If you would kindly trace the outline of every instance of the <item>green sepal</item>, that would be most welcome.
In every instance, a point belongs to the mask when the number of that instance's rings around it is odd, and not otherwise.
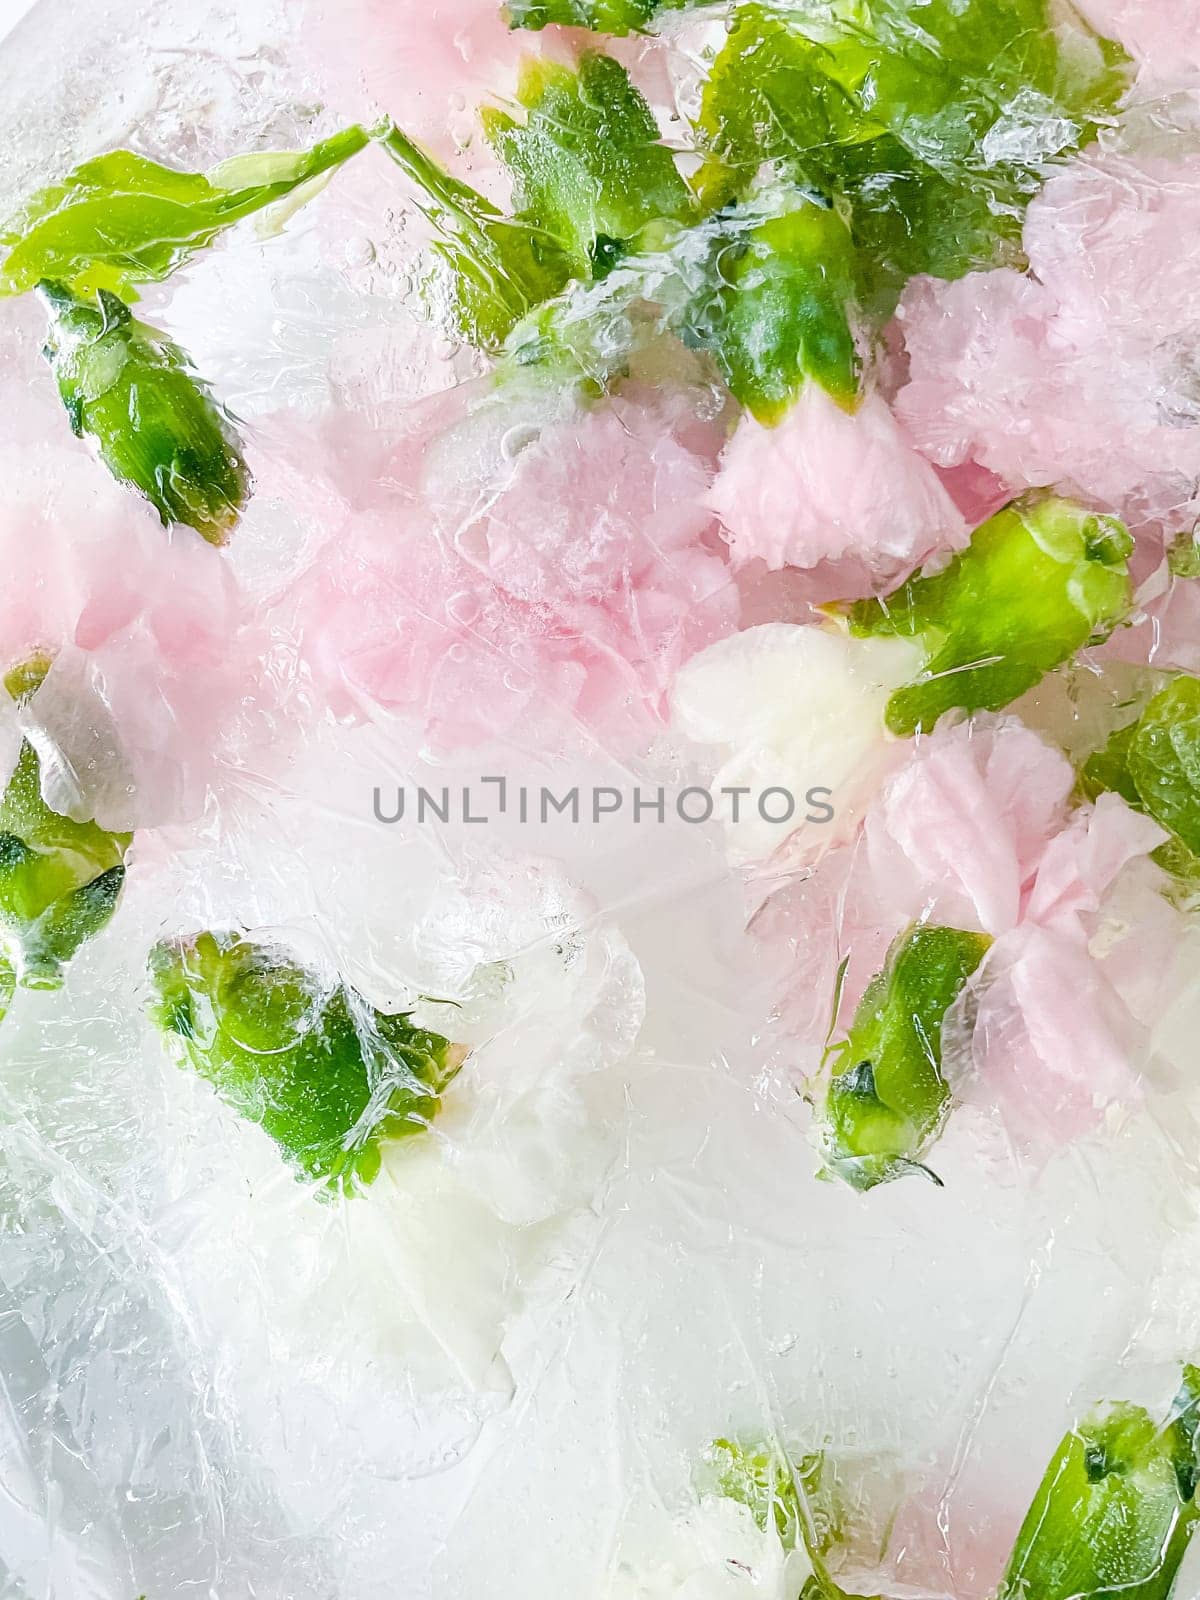
[[[211,544],[222,545],[236,523],[248,494],[249,478],[232,423],[194,373],[185,354],[158,331],[134,319],[128,306],[104,288],[91,300],[79,298],[62,283],[41,283],[38,291],[49,315],[49,332],[44,351],[75,434],[90,439],[113,477],[142,493],[165,523],[188,524]]]
[[[233,223],[296,194],[343,163],[369,142],[369,134],[356,124],[302,152],[267,152],[231,158],[204,174],[177,171],[129,150],[117,150],[86,161],[63,179],[30,197],[0,231],[0,247],[8,252],[0,273],[0,295],[26,292],[46,279],[64,283],[81,295],[92,296],[102,287],[127,300],[136,298],[136,285],[161,280]]]
[[[408,1015],[379,1012],[343,982],[325,983],[278,945],[233,932],[207,932],[158,944],[151,953],[149,970],[155,994],[152,1015],[185,1062],[214,1087],[221,1099],[239,1115],[261,1126],[296,1173],[330,1191],[351,1191],[368,1185],[379,1171],[383,1143],[424,1133],[437,1112],[441,1093],[460,1068],[463,1052],[443,1037],[414,1025]]]
[[[40,761],[32,744],[23,739],[16,766],[0,800],[0,940],[5,950],[0,985],[11,996],[13,980],[28,988],[59,988],[64,981],[64,969],[85,941],[100,931],[113,915],[125,879],[124,859],[133,835],[106,831],[93,821],[79,822],[53,811],[42,797]],[[5,682],[9,695],[19,702],[31,695],[49,665],[43,661],[10,672]]]
[[[1200,1413],[1200,1369],[1189,1365],[1184,1370],[1181,1389],[1164,1424],[1140,1406],[1123,1403],[1096,1410],[1067,1434],[1050,1463],[1020,1531],[997,1600],[1168,1600],[1196,1522],[1197,1430]]]
[[[941,1131],[950,1104],[950,1090],[942,1074],[942,1027],[946,1015],[992,943],[986,935],[950,928],[918,924],[893,941],[884,967],[865,990],[846,1038],[829,1051],[816,1110],[815,1136],[826,1167],[858,1190],[866,1190],[914,1171],[923,1171],[922,1157]]]
[[[931,730],[948,710],[999,710],[1085,646],[1103,640],[1131,606],[1131,586],[1125,562],[1133,543],[1122,523],[1055,496],[1032,495],[1010,504],[974,531],[970,544],[935,575],[915,577],[884,599],[865,600],[830,609],[846,616],[852,634],[862,637],[895,635],[917,639],[924,650],[924,671],[918,680],[893,692],[886,710],[887,727],[900,737]]]
[[[660,135],[650,109],[621,64],[600,51],[583,51],[573,69],[539,57],[524,63],[516,95],[525,116],[520,120],[505,112],[485,108],[481,115],[487,139],[513,176],[514,220],[556,240],[574,278],[602,279],[624,255],[655,246],[655,224],[686,221],[693,213],[693,199]]]
[[[692,303],[683,337],[710,349],[732,393],[762,423],[777,423],[811,377],[842,405],[850,408],[857,399],[859,360],[849,317],[856,293],[854,251],[844,220],[834,208],[797,196],[781,213],[764,215],[759,207],[736,208],[720,217],[710,281]]]

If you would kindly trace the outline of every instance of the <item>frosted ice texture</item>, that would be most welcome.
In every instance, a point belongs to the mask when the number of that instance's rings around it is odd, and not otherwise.
[[[33,707],[56,797],[139,834],[121,917],[79,955],[65,992],[19,996],[0,1048],[0,1593],[8,1600],[370,1600],[761,1596],[795,1600],[797,1562],[696,1482],[706,1446],[716,1436],[777,1437],[798,1453],[825,1449],[847,1527],[846,1586],[975,1600],[992,1588],[1044,1462],[1074,1415],[1106,1393],[1161,1404],[1195,1341],[1196,1192],[1194,932],[1165,925],[1170,1001],[1142,989],[1145,1089],[1072,1143],[1032,1153],[980,1104],[956,1113],[937,1155],[945,1191],[909,1181],[867,1198],[815,1181],[801,1082],[818,1058],[831,973],[798,985],[806,948],[852,925],[851,862],[837,857],[744,887],[716,829],[615,823],[605,828],[378,824],[374,788],[459,786],[495,769],[530,784],[676,785],[712,777],[705,750],[592,718],[593,665],[615,638],[599,623],[535,717],[499,666],[482,688],[518,700],[473,731],[481,746],[447,752],[409,704],[334,724],[302,605],[319,552],[351,554],[403,525],[386,465],[413,430],[416,401],[470,380],[478,367],[412,313],[419,232],[385,163],[370,153],[274,244],[245,228],[145,304],[244,420],[259,489],[225,564],[120,497],[65,434],[37,360],[37,321],[23,302],[0,307],[6,450],[1,528],[5,647],[69,643]],[[268,929],[357,983],[376,1005],[408,1004],[477,1048],[427,1143],[395,1150],[370,1194],[322,1208],[282,1171],[267,1140],[169,1062],[144,1014],[144,950],[162,934],[236,924]],[[91,151],[126,142],[183,165],[310,139],[387,91],[399,116],[437,84],[379,50],[368,81],[302,48],[298,6],[39,1],[4,42],[5,205]],[[655,447],[644,471],[668,474],[669,530],[700,542],[685,574],[660,544],[662,606],[618,618],[618,654],[636,625],[654,698],[655,638],[672,647],[699,582],[716,635],[734,627],[736,591],[714,592],[708,492],[717,457],[703,415],[688,436]],[[1006,278],[954,296],[1016,349],[1027,331]],[[911,380],[897,410],[934,463],[945,451],[917,426],[928,288],[912,290]],[[469,7],[421,8],[418,31],[446,25],[462,54],[473,48]],[[976,465],[1040,481],[1042,462],[1004,439]],[[467,100],[507,86],[505,55],[463,69]],[[1149,917],[1144,885],[1122,877],[1107,925]],[[1062,728],[1087,713],[1047,690],[1029,714]],[[1075,359],[1069,346],[1036,377],[1053,407]],[[1187,470],[1194,414],[1179,411],[1169,469]],[[373,8],[325,8],[344,46]],[[537,602],[560,580],[533,565],[511,580]],[[975,346],[954,372],[965,409],[976,395]],[[1139,445],[1110,456],[1123,491],[1143,462]],[[120,725],[127,771],[109,761],[108,721]],[[630,47],[648,72],[664,72],[661,47]],[[1030,227],[1054,227],[1050,193]],[[1035,315],[1053,318],[1049,273]],[[691,72],[685,35],[673,89]]]

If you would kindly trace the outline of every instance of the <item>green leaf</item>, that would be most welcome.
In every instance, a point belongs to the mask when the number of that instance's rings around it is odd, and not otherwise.
[[[706,84],[696,131],[707,157],[696,182],[703,202],[715,208],[749,192],[766,162],[788,180],[846,202],[860,262],[860,294],[887,314],[904,279],[919,271],[950,278],[995,260],[1018,239],[1024,205],[1040,184],[1045,163],[1085,145],[1112,111],[1129,80],[1128,62],[1119,48],[1097,38],[1076,21],[1053,16],[1044,0],[844,0],[834,7],[801,6],[780,12],[758,4],[742,5]]]
[[[42,797],[40,760],[31,742],[22,741],[17,763],[0,802],[0,936],[5,956],[0,975],[4,1006],[11,997],[14,980],[29,988],[60,988],[65,968],[81,946],[111,920],[125,878],[124,860],[132,835],[107,832],[92,821],[79,822],[53,811]],[[16,669],[5,680],[9,695],[20,702],[33,693],[50,665],[41,659]]]
[[[830,207],[800,198],[776,216],[750,206],[723,214],[710,282],[694,302],[685,336],[711,350],[732,392],[763,423],[774,423],[784,414],[809,377],[819,382],[841,405],[852,405],[857,395],[858,357],[848,315],[855,296],[854,257],[850,237],[842,217]]]
[[[534,308],[560,291],[570,275],[570,263],[555,237],[521,221],[506,218],[481,195],[449,174],[394,125],[380,140],[387,153],[418,187],[417,204],[440,236],[432,251],[448,270],[451,286],[450,324],[457,336],[486,351],[498,349],[514,326]]]
[[[1129,608],[1132,592],[1125,562],[1133,544],[1122,523],[1055,496],[1032,495],[1009,505],[976,530],[969,545],[936,575],[915,577],[886,599],[861,601],[842,607],[856,636],[901,635],[918,639],[926,653],[922,677],[892,694],[887,707],[887,727],[901,737],[932,729],[947,710],[997,710],[1010,703],[1083,646],[1103,639]]]
[[[91,300],[78,297],[61,283],[44,283],[38,289],[51,321],[45,352],[76,435],[90,438],[112,476],[136,489],[153,505],[163,521],[188,524],[214,545],[223,543],[237,520],[248,493],[248,476],[233,426],[192,370],[184,353],[156,330],[134,319],[127,305],[104,288]]]
[[[889,950],[886,964],[864,993],[847,1037],[831,1051],[815,1124],[818,1144],[828,1169],[861,1191],[919,1169],[923,1154],[941,1132],[951,1096],[941,1071],[942,1025],[946,1014],[992,943],[986,935],[950,928],[917,925],[898,937]]]
[[[853,144],[886,132],[886,122],[864,111],[824,69],[829,54],[783,16],[755,3],[738,8],[729,35],[706,80],[696,127],[698,142],[708,156],[695,182],[703,204],[715,209],[749,193],[766,162],[785,177],[803,185],[811,181],[810,163],[827,148]]]
[[[1021,209],[997,209],[993,194],[971,174],[961,178],[949,176],[913,156],[890,133],[862,143],[828,149],[815,185],[847,207],[855,252],[856,293],[861,306],[878,326],[889,318],[908,279],[923,273],[951,281],[980,266],[1021,263]]]
[[[1155,695],[1135,722],[1113,734],[1106,745],[1086,762],[1080,774],[1082,792],[1088,799],[1106,791],[1115,792],[1170,833],[1173,837],[1153,853],[1157,863],[1188,887],[1200,886],[1200,679],[1181,675]]]
[[[1185,676],[1178,678],[1152,700],[1136,724],[1126,752],[1128,772],[1146,813],[1180,840],[1194,854],[1200,854],[1200,679]]]
[[[531,59],[522,70],[516,97],[526,112],[523,121],[493,109],[481,113],[487,138],[514,177],[515,220],[556,239],[576,278],[602,278],[623,255],[654,245],[653,224],[688,220],[694,208],[690,191],[677,171],[672,153],[660,142],[658,128],[647,104],[617,60],[597,51],[584,51],[574,70],[546,59]]]
[[[0,276],[0,294],[22,293],[49,278],[90,296],[103,287],[127,299],[136,298],[135,285],[161,280],[230,225],[287,197],[339,166],[367,144],[370,135],[356,124],[303,152],[263,153],[232,158],[204,174],[176,171],[129,150],[118,150],[87,161],[61,181],[33,195],[0,231],[0,246],[8,251]]]
[[[206,933],[160,943],[150,955],[150,974],[156,995],[153,1015],[181,1055],[236,1113],[261,1126],[297,1174],[333,1190],[352,1190],[370,1183],[379,1170],[383,1142],[423,1133],[436,1113],[441,1092],[459,1069],[463,1052],[441,1036],[413,1025],[407,1015],[379,1012],[345,983],[325,984],[280,947],[239,933]]]
[[[538,31],[549,25],[576,27],[617,36],[642,31],[660,11],[684,8],[697,0],[507,0],[504,10],[511,27]]]
[[[1020,1531],[997,1600],[1168,1600],[1197,1519],[1195,1494],[1198,1465],[1196,1442],[1200,1370],[1188,1365],[1177,1399],[1165,1423],[1159,1424],[1143,1407],[1122,1403],[1095,1411],[1065,1437],[1049,1466]]]

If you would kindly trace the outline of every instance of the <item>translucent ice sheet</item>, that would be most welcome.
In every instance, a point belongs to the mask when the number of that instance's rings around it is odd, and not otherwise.
[[[479,349],[452,331],[430,203],[377,139],[311,191],[239,223],[140,294],[135,315],[178,346],[232,421],[254,488],[224,545],[161,517],[72,433],[42,352],[47,322],[32,294],[0,298],[0,670],[44,654],[32,692],[2,696],[0,775],[11,786],[34,751],[44,806],[104,835],[126,875],[53,989],[19,985],[0,1025],[0,1589],[1,1600],[800,1600],[974,1600],[1025,1593],[1009,1564],[1049,1461],[1099,1404],[1122,1401],[1196,1440],[1194,1406],[1171,1412],[1184,1364],[1200,1358],[1199,931],[1181,816],[1200,789],[1192,744],[1178,760],[1192,791],[1169,815],[1127,775],[1088,778],[1087,760],[1199,665],[1193,533],[1200,504],[1195,258],[1200,247],[1200,115],[1189,6],[1089,3],[1085,20],[1054,10],[1070,72],[1119,74],[1085,109],[1007,87],[970,173],[1003,221],[996,250],[886,284],[874,324],[860,283],[850,395],[811,352],[775,416],[693,294],[733,208],[733,260],[778,189],[689,210],[641,252],[594,239],[595,280],[558,286],[554,337],[588,339],[585,381],[544,378],[542,345]],[[688,181],[704,166],[702,88],[727,40],[731,7],[671,10],[611,39],[572,28],[510,29],[485,2],[42,0],[0,11],[2,215],[97,154],[123,148],[189,173],[250,152],[295,150],[385,115],[500,214],[515,203],[512,177],[477,127],[477,105],[512,107],[523,52],[566,69],[599,44],[624,66]],[[225,996],[195,980],[185,1021],[146,960],[210,930],[294,964],[305,1019],[260,1052],[281,1055],[343,1005],[376,1045],[386,1017],[454,1048],[427,1127],[346,1132],[364,1182],[316,1182],[210,1042]],[[830,1049],[871,1035],[873,988],[910,928],[947,924],[988,947],[937,1014],[936,1104],[874,1188],[834,1123]],[[998,559],[968,596],[965,655],[925,583],[978,557],[980,528],[1032,551],[1024,585]],[[719,1444],[766,1460],[766,1510],[725,1474]],[[930,171],[951,160],[963,88],[927,139]],[[869,26],[871,8],[805,6],[804,27]],[[1028,1586],[1028,1600],[1131,1589],[1136,1565],[1104,1588]],[[722,785],[746,785],[749,825],[704,800]],[[981,682],[945,708],[896,698]],[[238,1025],[272,1027],[284,980]],[[1089,622],[1051,655],[1061,605]],[[1200,1595],[1196,1556],[1184,1558],[1174,1600]],[[800,807],[783,822],[758,804],[772,790]],[[1195,1514],[1181,1466],[1178,1520]]]

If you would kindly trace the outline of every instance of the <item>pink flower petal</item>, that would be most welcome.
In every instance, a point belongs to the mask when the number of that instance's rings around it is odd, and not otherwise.
[[[869,393],[853,415],[842,410],[818,385],[810,383],[783,420],[771,429],[746,415],[725,450],[709,500],[725,527],[734,567],[761,560],[768,568],[797,567],[812,575],[806,587],[810,599],[852,597],[891,587],[935,552],[960,548],[969,536],[964,520],[929,463],[910,444],[881,396]]]
[[[1015,926],[1020,918],[1022,889],[1037,867],[1051,835],[1063,825],[1074,775],[1066,758],[1013,718],[978,717],[957,727],[942,727],[918,744],[904,766],[891,778],[867,819],[866,838],[872,870],[879,894],[908,920],[927,915],[941,923],[999,935]]]
[[[1023,236],[1033,276],[1007,271],[981,272],[949,285],[924,278],[909,285],[898,315],[910,361],[910,379],[895,404],[921,451],[944,468],[973,461],[1016,489],[1057,484],[1122,514],[1135,525],[1191,526],[1200,471],[1200,412],[1195,399],[1192,355],[1197,319],[1193,278],[1178,243],[1200,230],[1200,159],[1105,157],[1076,160],[1052,178],[1029,209]]]

